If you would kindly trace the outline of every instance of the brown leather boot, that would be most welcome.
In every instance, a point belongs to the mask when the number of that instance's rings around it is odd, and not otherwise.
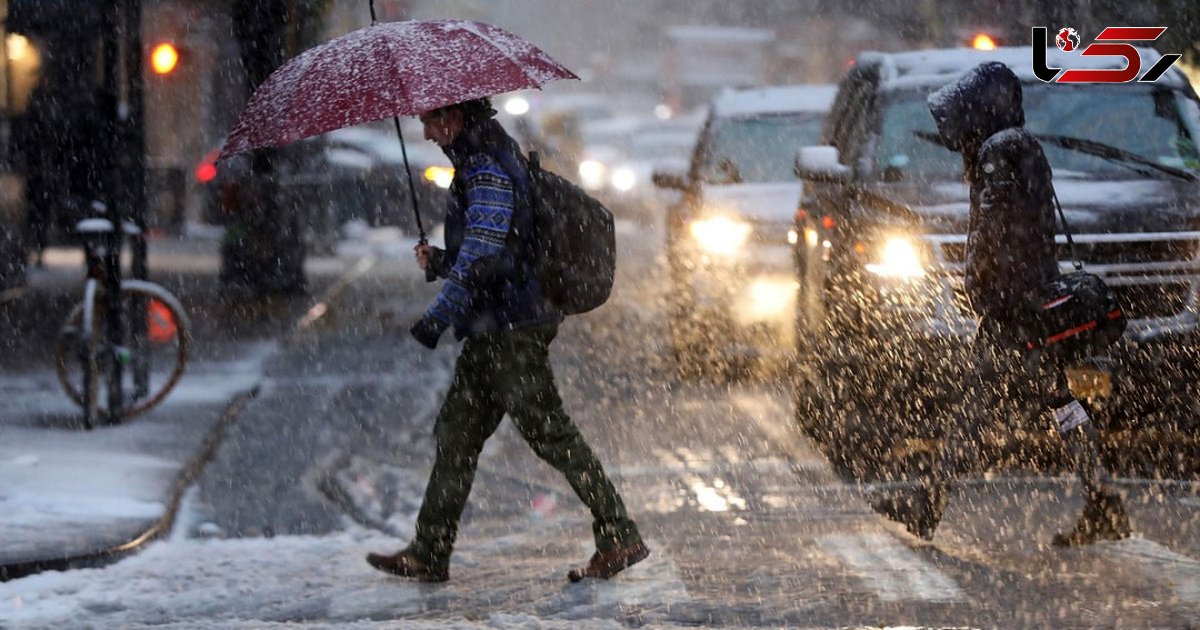
[[[436,568],[418,559],[410,549],[406,548],[392,555],[370,553],[366,556],[367,562],[376,569],[399,576],[408,577],[424,582],[446,582],[449,578],[448,568]]]
[[[1056,534],[1052,543],[1057,546],[1078,546],[1092,544],[1097,542],[1121,540],[1130,536],[1131,530],[1129,520],[1120,496],[1112,493],[1097,493],[1090,496],[1078,521],[1071,531]]]
[[[903,524],[910,533],[926,541],[931,541],[944,512],[947,496],[946,488],[939,485],[928,486],[923,484],[913,492],[899,492],[884,494],[871,501],[871,505],[874,510],[894,521]]]
[[[571,582],[578,582],[586,578],[608,579],[628,567],[640,562],[650,555],[650,551],[641,540],[607,552],[596,551],[591,557],[586,567],[571,570],[567,575]]]

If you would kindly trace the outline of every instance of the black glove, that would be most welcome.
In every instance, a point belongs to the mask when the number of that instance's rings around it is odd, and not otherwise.
[[[422,317],[413,324],[410,331],[414,338],[423,345],[431,349],[436,348],[440,337],[444,329],[438,321],[427,315]]]

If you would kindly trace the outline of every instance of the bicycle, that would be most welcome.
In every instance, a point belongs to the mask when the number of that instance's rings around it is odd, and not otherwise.
[[[86,275],[82,300],[64,320],[56,343],[56,363],[58,378],[69,398],[83,408],[83,426],[92,430],[98,421],[115,424],[143,413],[161,402],[177,384],[185,369],[191,341],[189,320],[179,300],[160,285],[142,280],[122,280],[120,256],[126,236],[139,234],[137,226],[124,222],[120,231],[106,218],[97,217],[81,220],[75,227],[84,247]],[[104,204],[94,201],[92,209],[101,213],[105,210]],[[125,317],[129,313],[145,313],[144,319]],[[109,291],[112,286],[120,286],[119,292]]]

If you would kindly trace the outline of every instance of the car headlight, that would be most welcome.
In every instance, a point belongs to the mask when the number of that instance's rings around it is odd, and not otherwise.
[[[424,174],[424,178],[428,181],[432,182],[437,186],[441,188],[449,188],[453,180],[454,174],[454,169],[450,167],[434,166],[430,166],[425,169]]]
[[[752,232],[752,226],[747,223],[726,217],[712,217],[693,221],[689,227],[690,233],[703,249],[712,253],[726,255],[731,255],[740,250]]]
[[[531,108],[531,106],[528,100],[519,96],[515,96],[505,101],[504,108],[507,113],[514,116],[521,116],[529,112]]]
[[[585,189],[594,190],[601,188],[605,182],[605,176],[607,169],[603,163],[592,159],[586,159],[579,163],[578,170],[581,182]]]
[[[865,268],[870,272],[883,277],[908,279],[923,277],[925,273],[925,261],[920,244],[914,238],[904,235],[887,235],[878,243],[872,257],[874,261],[866,264]]]
[[[611,177],[611,184],[617,191],[626,192],[634,188],[637,180],[636,175],[633,170],[627,167],[616,168]]]

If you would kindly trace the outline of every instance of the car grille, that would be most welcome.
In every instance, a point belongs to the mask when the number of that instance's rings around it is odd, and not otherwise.
[[[1087,269],[1103,276],[1113,288],[1131,319],[1170,317],[1179,314],[1200,299],[1195,295],[1200,285],[1200,231],[1163,234],[1084,234],[1076,237],[1075,250]],[[966,257],[966,235],[932,235],[927,237],[938,264],[952,276],[961,277]],[[1061,241],[1058,246],[1059,259],[1065,263],[1074,260],[1069,247]],[[961,280],[953,282],[960,307],[966,304]]]
[[[1129,319],[1139,319],[1172,316],[1182,311],[1187,303],[1192,286],[1188,283],[1165,283],[1146,285],[1122,285],[1112,286]]]
[[[758,220],[752,222],[753,231],[749,241],[762,245],[777,245],[788,246],[788,231],[792,227],[790,223]]]
[[[1197,249],[1197,240],[1166,240],[1156,241],[1116,243],[1112,242],[1076,243],[1075,248],[1077,255],[1087,264],[1131,264],[1195,260]],[[955,264],[965,263],[966,253],[966,242],[947,242],[942,244],[942,253],[946,263]],[[1071,249],[1064,243],[1060,243],[1057,248],[1059,260],[1068,261],[1073,259]]]

